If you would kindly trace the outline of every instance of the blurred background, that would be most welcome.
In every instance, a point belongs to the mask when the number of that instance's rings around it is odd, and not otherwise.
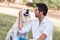
[[[30,8],[30,11],[33,13],[34,8],[36,3],[45,3],[48,7],[49,8],[48,13],[47,15],[49,19],[51,19],[54,24],[54,31],[53,36],[53,40],[60,40],[60,0],[0,0],[0,40],[5,40],[6,35],[7,33],[15,22],[17,18],[19,10],[20,9],[26,7]],[[30,30],[29,35],[29,39],[32,39],[32,34]],[[32,20],[34,17],[32,16]],[[32,15],[34,14],[30,14]]]

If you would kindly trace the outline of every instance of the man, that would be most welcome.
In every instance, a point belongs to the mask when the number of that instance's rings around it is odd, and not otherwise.
[[[19,27],[21,31],[18,31],[23,34],[24,33],[25,33],[29,32],[32,28],[33,40],[52,40],[53,28],[53,23],[46,17],[48,10],[47,6],[43,3],[37,3],[35,9],[35,16],[38,18],[34,20],[33,20],[30,24],[25,27],[22,27],[23,23],[22,25],[22,20],[21,19],[23,18],[20,17],[20,27]],[[21,14],[19,15],[21,16]]]

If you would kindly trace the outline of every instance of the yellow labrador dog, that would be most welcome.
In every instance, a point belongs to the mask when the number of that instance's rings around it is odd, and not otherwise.
[[[18,33],[18,18],[15,23],[11,29],[10,29],[8,33],[7,32],[6,40],[13,40],[15,36],[20,35],[21,35],[26,38],[28,38],[28,33],[27,33],[23,35]],[[23,25],[25,26],[29,24],[31,20],[30,19],[30,13],[28,8],[23,8],[22,11],[22,15]]]

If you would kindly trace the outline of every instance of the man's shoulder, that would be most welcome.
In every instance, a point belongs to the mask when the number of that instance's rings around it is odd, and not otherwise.
[[[53,23],[51,19],[47,17],[46,22],[47,24],[52,25],[53,25]]]
[[[34,22],[35,22],[39,19],[37,18],[36,18],[31,21]]]

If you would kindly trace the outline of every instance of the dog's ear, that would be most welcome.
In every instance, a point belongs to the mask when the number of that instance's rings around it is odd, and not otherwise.
[[[12,40],[13,39],[11,35],[10,38],[10,40]]]

